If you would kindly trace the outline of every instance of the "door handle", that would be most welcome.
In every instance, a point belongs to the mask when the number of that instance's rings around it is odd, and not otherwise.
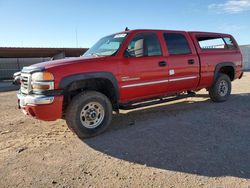
[[[192,65],[193,64],[196,62],[192,59],[190,59],[189,61],[188,59],[188,64]]]
[[[160,67],[164,67],[168,64],[164,61],[160,61],[159,64]]]

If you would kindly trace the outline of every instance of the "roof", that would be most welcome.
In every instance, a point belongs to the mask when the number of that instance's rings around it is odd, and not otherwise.
[[[27,48],[9,47],[0,47],[0,58],[27,58],[46,57],[52,57],[63,52],[64,52],[66,57],[77,57],[81,55],[88,50],[86,49],[88,48]]]
[[[205,34],[220,35],[228,35],[230,34],[222,33],[214,32],[198,31],[191,31],[177,30],[161,29],[130,29],[132,30],[124,31],[117,33],[115,34],[124,33],[140,32],[159,32],[157,31],[164,32],[185,32],[190,33],[201,34]]]

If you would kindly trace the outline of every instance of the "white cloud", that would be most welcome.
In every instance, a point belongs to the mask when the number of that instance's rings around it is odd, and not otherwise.
[[[220,14],[221,13],[234,14],[250,10],[250,0],[228,0],[224,3],[216,4],[211,4],[207,7],[211,10],[215,11],[215,12]]]
[[[227,24],[229,23],[227,23],[225,24],[224,24],[218,27],[219,31],[222,32],[232,33],[233,32],[238,32],[243,30],[247,27],[239,25]]]

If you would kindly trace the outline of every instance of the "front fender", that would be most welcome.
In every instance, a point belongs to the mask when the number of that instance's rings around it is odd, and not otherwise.
[[[118,101],[120,94],[119,95],[119,90],[118,83],[115,77],[112,73],[108,72],[94,72],[90,73],[83,73],[67,76],[61,79],[61,81],[59,83],[59,89],[63,89],[62,90],[66,89],[69,85],[76,81],[86,80],[91,79],[106,79],[110,81],[112,83],[115,90],[115,94],[117,101]]]

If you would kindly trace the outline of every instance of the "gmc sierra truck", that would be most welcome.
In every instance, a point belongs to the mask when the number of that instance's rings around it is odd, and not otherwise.
[[[242,77],[242,56],[238,45],[234,38],[228,34],[201,32],[193,32],[162,30],[126,30],[126,31],[110,35],[101,39],[81,57],[40,63],[22,69],[20,76],[21,87],[17,94],[19,106],[25,114],[41,120],[50,121],[61,119],[65,119],[69,128],[77,134],[79,138],[86,138],[94,136],[103,132],[111,122],[113,112],[119,113],[119,109],[130,109],[194,96],[196,91],[206,88],[212,101],[217,102],[227,101],[231,93],[231,82]]]

